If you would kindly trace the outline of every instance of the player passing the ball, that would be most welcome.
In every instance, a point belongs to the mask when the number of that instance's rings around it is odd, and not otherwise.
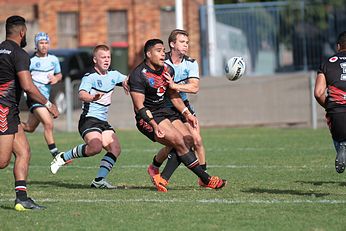
[[[178,162],[181,162],[199,177],[208,188],[218,189],[224,187],[227,181],[215,176],[210,176],[200,165],[193,149],[193,138],[187,126],[181,121],[180,116],[184,116],[185,120],[195,129],[198,122],[196,117],[192,115],[185,105],[177,91],[170,88],[167,79],[174,77],[174,69],[169,65],[165,63],[165,50],[162,40],[158,39],[149,39],[144,46],[144,53],[145,57],[144,61],[135,68],[130,74],[129,79],[130,93],[134,107],[136,123],[138,130],[154,142],[158,142],[173,149],[170,160],[174,159]],[[167,192],[167,188],[168,182],[162,178],[160,174],[153,175],[153,181],[158,191]],[[177,111],[172,110],[172,108],[166,106],[166,100],[170,99],[173,105],[176,107]]]
[[[169,79],[169,87],[174,90],[178,91],[186,107],[192,115],[196,116],[195,111],[188,99],[188,94],[197,94],[199,90],[199,66],[196,60],[189,57],[187,55],[189,48],[189,35],[187,31],[179,29],[175,29],[170,34],[168,40],[170,51],[166,53],[165,62],[174,68],[174,79]],[[205,150],[200,132],[200,128],[199,123],[194,129],[182,116],[182,120],[189,130],[194,140],[194,149],[201,167],[206,171],[207,167],[205,154]],[[154,156],[152,164],[148,168],[148,172],[151,178],[155,175],[159,173],[159,168],[168,155],[171,150],[170,146],[161,149],[158,155]],[[164,169],[161,175],[164,179],[168,181],[172,172]],[[167,101],[166,106],[176,111],[177,110],[170,101]],[[198,184],[201,186],[206,186],[199,177]]]

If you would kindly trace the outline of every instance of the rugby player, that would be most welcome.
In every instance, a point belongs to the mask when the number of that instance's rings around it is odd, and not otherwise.
[[[314,92],[315,97],[318,102],[326,111],[327,124],[328,124],[336,152],[335,168],[338,173],[343,173],[346,165],[346,31],[339,34],[336,46],[338,52],[322,62],[317,73],[317,75]]]
[[[169,87],[179,92],[182,99],[185,105],[194,116],[196,116],[195,111],[188,99],[188,93],[193,94],[197,94],[199,90],[199,67],[197,61],[187,56],[189,45],[189,35],[187,31],[179,29],[175,29],[170,34],[168,40],[170,51],[166,53],[165,62],[174,68],[175,71],[174,80],[169,82]],[[205,155],[205,150],[200,132],[200,127],[198,123],[195,129],[188,124],[182,116],[183,121],[188,128],[194,140],[194,148],[201,166],[205,170],[207,170]],[[151,178],[155,175],[159,173],[159,168],[168,155],[170,151],[169,147],[165,147],[160,150],[158,155],[153,157],[153,163],[149,165],[148,172]],[[165,168],[161,174],[164,179],[169,180],[172,172],[169,168]],[[166,106],[170,107],[174,110],[176,110],[169,100]],[[206,186],[199,177],[198,184],[201,186]]]
[[[27,186],[26,182],[28,174],[31,153],[29,143],[20,122],[19,113],[19,102],[23,89],[27,95],[37,102],[45,106],[55,119],[59,114],[57,107],[44,97],[33,83],[29,70],[30,58],[26,51],[22,48],[26,46],[26,34],[27,30],[25,20],[23,17],[15,15],[6,18],[6,40],[0,44],[0,148],[0,169],[3,169],[9,165],[13,152],[15,159],[13,169],[15,184],[16,199],[15,200],[15,210],[20,211],[42,209],[46,208],[39,205],[27,195]]]
[[[99,188],[112,189],[117,188],[106,181],[106,177],[112,169],[120,155],[121,151],[120,143],[113,127],[108,122],[108,113],[111,102],[111,97],[116,86],[123,86],[126,91],[128,89],[126,76],[117,71],[109,70],[111,62],[111,57],[110,48],[105,45],[99,45],[94,48],[93,53],[94,70],[83,77],[79,90],[79,97],[83,102],[83,109],[78,126],[79,132],[85,143],[81,144],[66,152],[56,156],[51,164],[51,173],[56,174],[60,167],[66,164],[66,162],[75,158],[81,158],[93,156],[100,153],[104,148],[107,152],[101,161],[99,170],[96,177],[91,184],[91,188]]]
[[[144,50],[145,60],[130,73],[129,79],[130,93],[134,107],[136,123],[138,130],[154,142],[158,142],[172,149],[170,159],[174,158],[181,162],[198,176],[208,188],[218,189],[224,187],[227,181],[215,176],[211,176],[203,170],[197,159],[193,149],[193,138],[186,125],[181,121],[180,116],[183,115],[185,119],[193,128],[197,128],[197,118],[188,110],[177,91],[169,88],[169,82],[174,75],[174,69],[169,65],[165,63],[165,51],[163,43],[160,39],[150,39],[145,43]],[[158,191],[167,192],[168,181],[162,178],[160,174],[155,174],[152,179]],[[178,111],[171,110],[173,109],[166,106],[166,102],[169,98]]]
[[[34,39],[36,51],[34,56],[31,59],[30,70],[32,77],[34,83],[43,95],[48,99],[50,98],[51,86],[61,81],[62,77],[60,64],[58,58],[54,55],[48,53],[49,47],[50,39],[47,33],[43,32],[40,32],[36,34]],[[54,126],[52,117],[45,106],[34,101],[29,97],[27,97],[27,104],[30,112],[28,117],[27,122],[21,122],[25,132],[34,132],[40,123],[42,123],[44,131],[44,137],[51,155],[53,158],[60,153],[55,143],[53,134],[53,130]]]

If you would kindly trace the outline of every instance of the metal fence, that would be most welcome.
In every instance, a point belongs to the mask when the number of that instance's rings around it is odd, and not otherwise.
[[[321,1],[297,1],[235,4],[204,6],[200,8],[201,21],[202,67],[203,75],[220,76],[224,74],[224,67],[227,60],[234,56],[243,56],[247,64],[247,75],[251,76],[271,74],[282,72],[316,70],[321,60],[335,52],[335,44],[337,35],[346,29],[346,5],[341,1],[336,0],[331,3],[321,3]]]

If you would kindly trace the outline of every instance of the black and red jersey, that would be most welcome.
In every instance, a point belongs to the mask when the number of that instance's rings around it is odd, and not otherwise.
[[[168,84],[165,79],[163,75],[166,71],[174,78],[174,69],[169,65],[165,63],[163,67],[158,70],[153,70],[143,62],[135,68],[129,76],[129,81],[130,91],[134,92],[138,92],[144,94],[145,96],[144,106],[148,108],[149,110],[154,111],[160,108],[165,107],[165,102],[167,99],[167,92]]]
[[[322,73],[325,75],[327,88],[327,92],[326,111],[329,113],[342,112],[346,112],[346,52],[339,52],[325,60],[320,66],[318,73]]]
[[[18,44],[13,41],[9,40],[4,40],[0,45],[0,104],[5,105],[10,107],[18,104],[21,96],[22,89],[19,83],[17,73],[21,71],[29,71],[30,62],[30,58],[27,52],[22,49]]]

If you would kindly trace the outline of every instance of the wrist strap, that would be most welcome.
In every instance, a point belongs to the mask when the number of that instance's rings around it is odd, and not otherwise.
[[[50,109],[52,107],[52,103],[48,100],[44,105],[46,108]]]

